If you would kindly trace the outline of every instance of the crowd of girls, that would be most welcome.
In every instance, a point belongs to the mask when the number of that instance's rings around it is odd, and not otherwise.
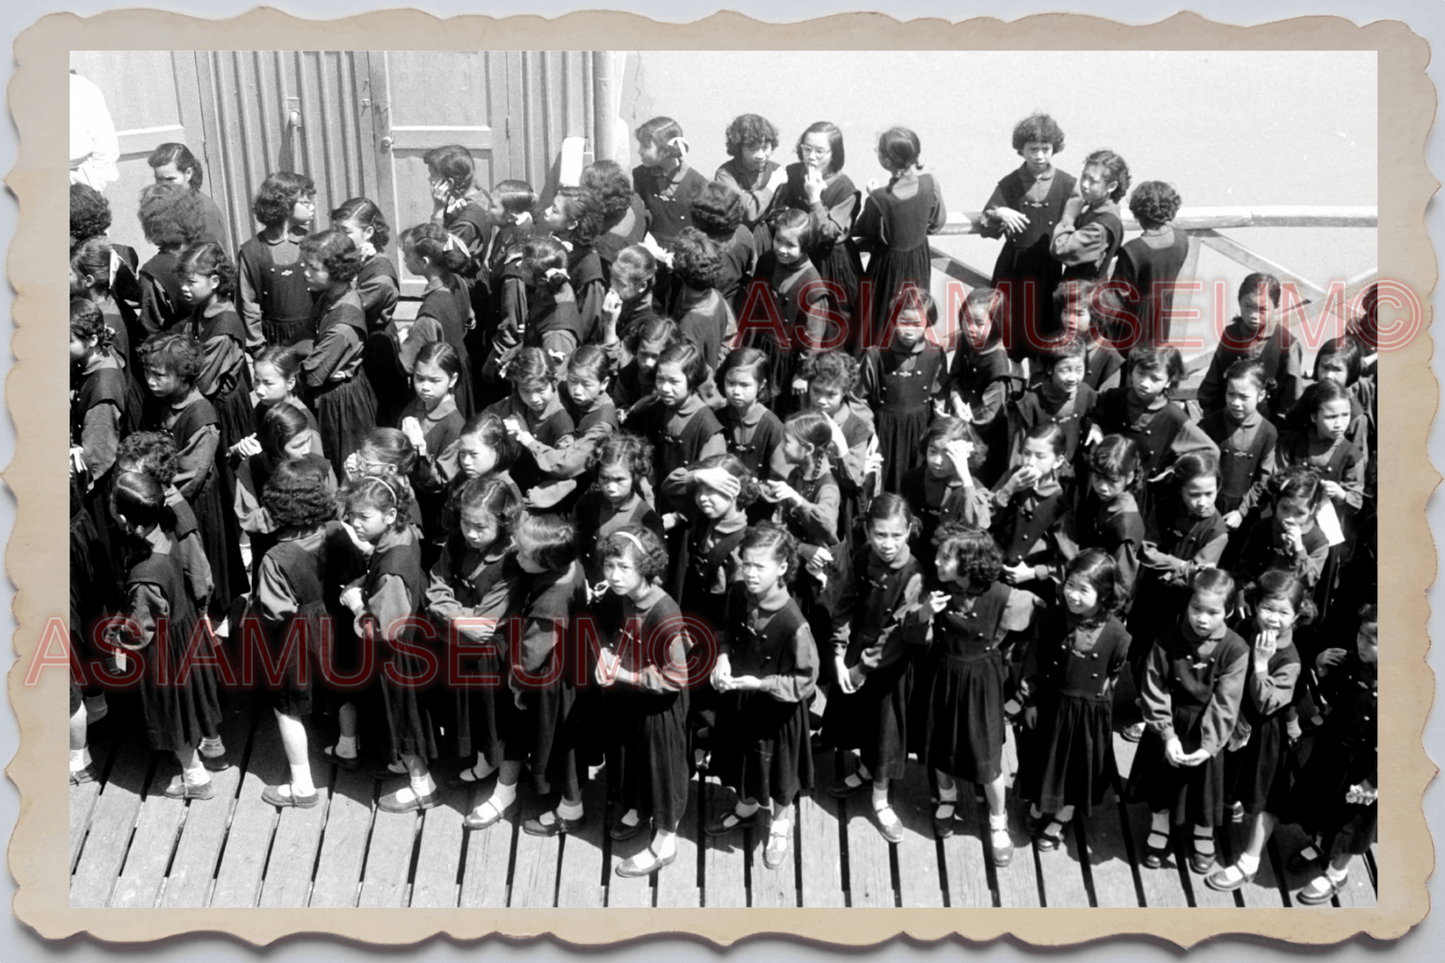
[[[1185,235],[1171,226],[1180,196],[1162,180],[1134,186],[1122,156],[1090,152],[1076,178],[1055,167],[1065,136],[1050,116],[1030,115],[1012,131],[1021,166],[1000,180],[978,227],[1004,240],[991,286],[972,289],[951,318],[929,296],[929,237],[948,217],[939,180],[922,169],[919,135],[894,127],[877,140],[882,178],[856,190],[836,124],[816,122],[798,134],[792,163],[772,160],[782,135],[766,118],[747,113],[726,130],[727,161],[711,181],[692,167],[681,125],[662,116],[639,127],[635,171],[602,159],[544,199],[525,181],[477,185],[469,153],[455,146],[426,153],[433,217],[395,233],[371,199],[347,198],[319,219],[314,182],[289,171],[270,174],[253,194],[257,231],[232,257],[199,185],[200,163],[180,144],[159,148],[138,212],[154,258],[106,241],[111,207],[90,187],[71,187],[71,456],[72,630],[93,671],[71,690],[71,782],[96,779],[85,732],[109,710],[105,690],[136,690],[150,745],[179,761],[167,796],[210,799],[210,772],[231,764],[217,727],[239,687],[230,668],[259,645],[281,674],[255,684],[274,712],[290,774],[263,797],[278,808],[317,805],[308,739],[337,767],[375,769],[383,811],[429,809],[446,783],[470,793],[466,827],[478,833],[515,813],[528,834],[568,833],[602,814],[584,810],[583,785],[602,770],[619,805],[614,839],[650,831],[651,845],[617,870],[647,876],[674,860],[692,773],[703,766],[734,793],[703,825],[714,836],[757,824],[769,869],[786,863],[798,794],[868,792],[879,833],[899,843],[898,781],[927,778],[936,835],[953,834],[962,791],[987,798],[986,851],[997,866],[1013,858],[1005,798],[1025,800],[1039,851],[1060,849],[1075,815],[1100,805],[1115,781],[1153,813],[1142,862],[1156,868],[1178,849],[1214,889],[1243,886],[1279,820],[1306,827],[1317,872],[1300,901],[1327,902],[1372,834],[1375,811],[1375,304],[1306,365],[1280,314],[1279,280],[1251,274],[1194,401],[1180,396],[1186,370],[1158,301],[1128,292],[1178,275]],[[1230,819],[1248,821],[1249,844],[1231,865],[1215,865],[1215,834]],[[396,236],[398,260],[423,286],[412,320],[400,321]],[[408,684],[454,662],[479,685]],[[815,787],[815,752],[843,753],[836,780]],[[1115,737],[1140,743],[1130,771],[1117,771]],[[1119,206],[1125,198],[1144,234],[1126,241]],[[1017,732],[1018,772],[1003,764],[1009,728]]]

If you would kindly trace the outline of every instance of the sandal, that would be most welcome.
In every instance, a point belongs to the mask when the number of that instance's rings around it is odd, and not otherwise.
[[[1214,865],[1216,856],[1213,846],[1215,841],[1213,835],[1205,836],[1195,835],[1194,840],[1194,849],[1189,861],[1191,870],[1196,874],[1204,875]],[[1211,844],[1210,852],[1201,852],[1199,844],[1204,842]]]
[[[1036,840],[1036,846],[1039,852],[1051,852],[1064,847],[1064,833],[1068,824],[1052,817],[1040,832]]]
[[[650,847],[641,853],[637,854],[618,864],[615,871],[619,877],[628,878],[644,877],[653,875],[676,859],[676,849],[666,857],[658,857]],[[640,862],[647,857],[651,857],[651,861],[646,863]]]
[[[1326,873],[1319,876],[1298,893],[1297,900],[1304,905],[1319,905],[1329,903],[1344,887],[1348,880],[1348,875],[1336,881]]]
[[[956,818],[957,800],[936,800],[933,816],[933,830],[936,838],[942,839],[950,837],[954,831],[954,823]]]
[[[782,866],[788,853],[789,836],[791,832],[791,825],[788,833],[782,833],[770,830],[769,836],[763,852],[763,863],[766,868],[775,870]]]
[[[569,818],[559,815],[558,810],[547,810],[535,817],[525,821],[522,828],[528,835],[548,837],[552,837],[561,834],[571,834],[580,831],[584,824],[586,817]]]
[[[1208,875],[1204,881],[1206,886],[1216,891],[1223,892],[1233,892],[1254,881],[1257,872],[1245,873],[1236,864],[1218,870]]]
[[[1170,853],[1170,838],[1168,834],[1151,829],[1146,837],[1143,863],[1147,868],[1156,869],[1163,867]]]
[[[393,813],[408,813],[431,808],[436,805],[436,795],[435,791],[422,795],[415,792],[409,784],[401,787],[396,790],[381,797],[378,802],[378,809],[384,812]]]
[[[360,756],[344,757],[336,754],[336,746],[328,746],[322,749],[324,758],[339,768],[348,771],[356,771],[360,765]]]
[[[463,824],[464,828],[472,830],[482,830],[488,828],[501,820],[508,814],[515,811],[517,807],[517,798],[514,796],[511,802],[504,807],[498,808],[490,797],[475,810],[464,817]]]
[[[319,792],[314,790],[309,796],[297,796],[292,793],[288,783],[281,786],[267,786],[263,788],[261,799],[270,805],[280,808],[294,807],[299,808],[311,808],[317,805],[319,801]],[[283,788],[287,790],[285,794],[281,792]]]
[[[762,809],[760,808],[747,816],[741,816],[735,811],[730,811],[720,817],[714,817],[705,824],[704,830],[707,835],[717,837],[728,835],[736,829],[742,827],[752,827],[757,821]]]

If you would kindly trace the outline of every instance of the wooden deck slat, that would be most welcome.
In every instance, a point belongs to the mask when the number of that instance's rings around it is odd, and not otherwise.
[[[815,754],[814,790],[800,795],[797,802],[799,826],[798,841],[802,870],[799,882],[803,905],[809,907],[843,907],[845,903],[841,874],[842,867],[838,824],[840,806],[837,801],[827,794],[826,788],[835,777],[834,752]]]
[[[350,772],[333,766],[330,800],[309,905],[313,907],[356,907],[362,870],[368,857],[367,844],[373,818],[373,797],[376,784],[367,768]]]
[[[125,740],[92,812],[89,831],[72,879],[70,897],[72,907],[94,908],[107,906],[128,848],[141,803],[141,792],[149,774],[150,752],[143,738]]]
[[[1188,867],[1188,861],[1193,851],[1191,839],[1193,832],[1191,825],[1177,828],[1174,837],[1176,859],[1183,868],[1193,895],[1194,905],[1203,908],[1233,908],[1239,905],[1234,893],[1219,893],[1205,885],[1204,880],[1207,874],[1228,863],[1233,855],[1226,832],[1219,829],[1215,830],[1216,859],[1206,874],[1198,874]]]
[[[1081,823],[1087,845],[1096,904],[1101,907],[1138,907],[1140,903],[1133,870],[1125,843],[1125,831],[1120,818],[1118,800],[1111,791],[1102,803],[1088,815],[1076,810],[1075,820]]]
[[[1176,856],[1172,849],[1163,866],[1153,870],[1142,865],[1151,817],[1147,806],[1141,803],[1124,805],[1123,813],[1127,823],[1124,829],[1132,843],[1132,849],[1139,866],[1138,870],[1146,907],[1182,908],[1189,905],[1188,896],[1182,882]]]
[[[87,738],[92,758],[92,768],[99,776],[94,782],[69,786],[70,824],[70,869],[73,874],[76,868],[82,842],[89,827],[92,813],[101,791],[107,765],[116,747],[110,726],[99,725],[95,728],[104,732],[99,737]]]
[[[330,787],[317,777],[329,771],[317,746],[311,745],[310,762],[315,786],[319,797],[317,806],[305,809],[290,807],[280,810],[271,853],[261,891],[259,903],[261,908],[277,907],[298,908],[307,906],[323,830],[327,818],[331,795]]]
[[[548,837],[532,836],[521,830],[520,825],[516,841],[516,851],[509,905],[513,907],[553,907],[557,896],[558,874],[561,850],[560,836]],[[544,803],[524,794],[520,811],[524,816],[541,815]]]
[[[507,905],[513,846],[516,835],[520,832],[518,816],[512,815],[486,829],[477,831],[466,830],[466,853],[459,899],[460,907],[503,907]],[[491,790],[484,790],[480,793],[474,793],[471,802],[475,805],[488,796]]]
[[[267,858],[278,817],[276,808],[264,802],[260,796],[265,786],[286,781],[290,775],[281,746],[279,730],[273,718],[267,720],[265,710],[258,708],[258,718],[249,755],[246,759],[235,806],[211,901],[211,907],[250,908],[257,905]]]
[[[677,857],[673,864],[658,873],[656,887],[656,905],[660,908],[698,908],[701,904],[701,893],[698,885],[702,854],[697,843],[701,835],[699,796],[699,779],[695,776],[690,780],[688,802],[676,836]]]
[[[1255,880],[1244,885],[1239,891],[1245,908],[1275,908],[1287,905],[1282,897],[1280,883],[1271,860],[1267,847],[1261,857]],[[1229,840],[1229,854],[1227,863],[1223,858],[1217,859],[1217,867],[1233,865],[1246,848],[1250,831],[1250,820],[1247,815],[1241,824],[1227,823],[1223,835]],[[1201,877],[1200,886],[1204,885]]]
[[[1024,808],[1020,806],[1014,787],[1018,770],[1016,737],[1012,725],[1006,725],[1003,764],[1007,776],[1008,790],[1006,798],[1010,834],[1014,847],[1014,855],[1008,866],[995,869],[1001,905],[1007,907],[1037,907],[1041,905],[1038,871],[1035,864],[1031,838],[1026,829]],[[985,854],[990,851],[988,818],[988,810],[985,796],[978,809]]]
[[[407,905],[407,879],[416,842],[420,813],[388,813],[378,808],[374,816],[357,905],[364,908],[378,907],[401,907]],[[393,791],[402,781],[393,780],[383,783],[379,790],[381,796]]]
[[[793,828],[789,835],[787,856],[783,864],[776,869],[769,869],[764,863],[764,852],[770,833],[770,825],[765,819],[749,836],[750,884],[749,905],[755,907],[780,908],[797,908],[798,887],[796,854],[798,818],[797,802],[785,812]]]
[[[605,897],[604,872],[611,872],[611,866],[604,865],[604,843],[609,829],[605,779],[590,780],[583,787],[583,802],[586,819],[580,833],[568,835],[562,847],[557,896],[557,907],[603,907]],[[641,887],[647,890],[646,902],[629,903],[625,905],[651,906],[650,882],[647,878],[627,880],[611,875],[607,880]],[[644,828],[630,842],[645,847],[650,840],[650,830]]]
[[[1079,847],[1075,826],[1071,824],[1063,831],[1064,845],[1051,852],[1035,851],[1032,847],[1016,849],[1015,859],[1027,858],[1031,855],[1036,857],[1042,884],[1044,904],[1051,907],[1086,907],[1091,905],[1090,895],[1085,885],[1083,861],[1084,856]],[[1020,799],[1018,805],[1021,815],[1028,813],[1028,804]]]
[[[746,907],[747,901],[744,860],[745,832],[739,829],[723,837],[704,836],[704,903],[709,908],[723,907],[734,908]],[[727,812],[735,806],[735,794],[721,785],[714,776],[706,782],[703,796],[706,800],[705,819]],[[764,815],[759,822],[767,820]]]
[[[926,775],[922,766],[909,762],[904,779],[894,784],[892,790],[894,808],[904,828],[904,838],[897,848],[899,899],[901,907],[944,907],[944,899],[939,863],[939,847],[932,830],[932,815]]]
[[[444,785],[445,777],[440,774],[433,774],[439,785],[439,805],[424,813],[416,870],[409,903],[410,907],[441,908],[457,907],[459,898],[458,872],[463,850],[464,829],[461,823],[468,809],[470,790],[466,788],[449,788]]]
[[[134,836],[123,867],[110,901],[110,906],[124,908],[151,908],[156,906],[167,867],[171,859],[185,814],[187,804],[182,800],[165,797],[164,789],[180,771],[173,758],[162,761],[156,768],[137,818]],[[198,806],[225,805],[223,800],[213,799],[194,802]]]
[[[161,907],[194,908],[207,906],[220,852],[226,837],[226,830],[236,806],[236,795],[243,773],[238,763],[245,758],[249,743],[253,736],[254,714],[251,700],[244,700],[237,710],[223,719],[220,729],[232,765],[225,770],[212,774],[214,797],[210,802],[192,804],[189,808],[161,899]]]
[[[994,901],[988,877],[987,860],[983,839],[987,830],[986,821],[974,796],[974,786],[959,783],[959,797],[953,834],[943,840],[943,866],[948,889],[948,903],[950,907],[993,907]]]
[[[896,899],[892,877],[891,846],[880,834],[871,801],[871,784],[866,784],[843,802],[848,860],[847,882],[850,907],[895,907]],[[842,772],[852,771],[856,765],[846,762]]]

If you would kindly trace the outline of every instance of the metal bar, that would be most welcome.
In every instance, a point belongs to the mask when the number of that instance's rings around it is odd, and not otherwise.
[[[1306,289],[1311,296],[1317,297],[1325,295],[1325,289],[1316,283],[1298,275],[1287,268],[1256,253],[1234,239],[1220,234],[1213,229],[1197,232],[1201,242],[1252,271],[1274,275],[1282,280],[1294,280]]]
[[[1252,227],[1378,227],[1378,211],[1377,207],[1325,206],[1267,206],[1259,207],[1182,207],[1171,225],[1178,229],[1189,230]],[[977,222],[982,212],[963,211],[951,213],[945,225],[938,233],[944,235],[964,235],[980,233]],[[1125,231],[1141,230],[1136,220],[1121,211]]]

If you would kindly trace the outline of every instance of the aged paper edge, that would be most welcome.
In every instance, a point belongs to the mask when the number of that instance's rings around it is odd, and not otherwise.
[[[1246,28],[1220,24],[1187,12],[1145,27],[1080,15],[1032,16],[1008,23],[996,19],[899,21],[877,12],[843,15],[778,26],[728,12],[685,25],[662,24],[631,14],[586,11],[552,20],[535,17],[441,19],[421,11],[388,11],[329,21],[304,20],[264,7],[230,20],[207,20],[155,10],[47,16],[18,36],[9,100],[20,135],[19,159],[5,180],[19,200],[20,217],[7,264],[15,298],[14,366],[6,390],[17,433],[16,459],[3,475],[20,505],[6,559],[16,592],[16,662],[9,675],[9,694],[21,729],[21,748],[5,770],[21,792],[20,816],[8,849],[8,865],[19,886],[12,909],[44,939],[84,935],[125,944],[191,933],[223,934],[260,946],[296,934],[334,935],[374,945],[407,945],[441,933],[455,939],[550,937],[576,945],[601,945],[653,935],[689,935],[726,946],[749,936],[781,936],[834,946],[865,946],[903,935],[915,941],[991,940],[1007,934],[1027,944],[1057,946],[1129,935],[1154,937],[1184,947],[1232,933],[1305,944],[1329,944],[1363,933],[1380,940],[1401,937],[1426,914],[1434,851],[1420,800],[1435,771],[1421,741],[1435,686],[1427,655],[1427,591],[1434,573],[1435,548],[1425,519],[1425,502],[1440,479],[1427,458],[1426,440],[1438,393],[1427,332],[1437,269],[1424,218],[1426,203],[1439,185],[1426,166],[1424,148],[1436,107],[1436,90],[1425,74],[1429,45],[1397,20],[1360,26],[1338,17],[1299,18]],[[67,496],[49,466],[64,465],[66,356],[53,319],[63,316],[67,192],[58,166],[66,141],[68,51],[72,49],[210,49],[223,37],[228,49],[370,49],[381,35],[390,49],[1327,49],[1379,51],[1379,129],[1381,133],[1379,263],[1382,277],[1397,279],[1417,293],[1424,311],[1421,332],[1407,347],[1382,354],[1381,500],[1390,506],[1379,537],[1392,549],[1381,562],[1383,636],[1391,643],[1380,672],[1389,697],[1380,709],[1381,779],[1389,802],[1381,817],[1379,903],[1374,910],[1057,909],[1053,910],[383,910],[78,910],[69,907],[64,841],[67,833],[62,674],[48,671],[33,688],[23,682],[48,618],[65,614]]]

